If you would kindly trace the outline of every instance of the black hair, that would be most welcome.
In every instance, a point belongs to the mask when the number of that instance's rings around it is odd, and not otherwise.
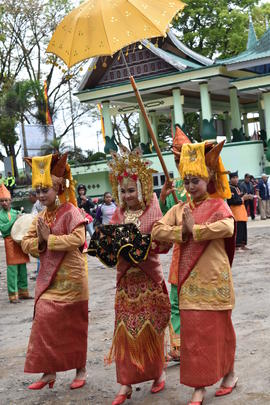
[[[105,198],[108,194],[112,195],[110,191],[109,193],[108,191],[104,193],[103,197],[105,200]]]

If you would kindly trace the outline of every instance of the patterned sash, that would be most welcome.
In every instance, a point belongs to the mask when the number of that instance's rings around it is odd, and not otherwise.
[[[190,273],[211,241],[205,241],[199,242],[193,240],[191,235],[186,243],[181,244],[179,265],[178,268],[179,273],[178,286],[178,294],[180,291],[181,287],[188,277]],[[192,210],[192,215],[196,224],[200,225],[213,223],[222,219],[233,217],[232,213],[228,205],[221,198],[213,199],[209,198],[194,208]],[[229,258],[230,264],[232,264],[235,247],[235,234],[230,238],[225,238],[225,248]]]
[[[46,291],[53,281],[55,277],[66,254],[66,251],[55,251],[46,249],[46,251],[40,254],[40,270],[37,279],[36,283],[35,296],[35,305],[42,294]],[[51,226],[51,234],[59,236],[60,235],[67,235],[73,232],[74,229],[85,222],[84,218],[78,208],[74,207],[71,203],[65,203],[60,206],[56,214],[56,218],[55,222]]]

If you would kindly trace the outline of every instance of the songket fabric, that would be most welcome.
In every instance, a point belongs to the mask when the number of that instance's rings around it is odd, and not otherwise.
[[[165,240],[181,244],[180,252],[178,286],[181,327],[180,369],[181,383],[195,388],[214,384],[233,368],[235,349],[235,335],[231,320],[231,311],[234,306],[234,295],[231,268],[235,246],[235,229],[233,216],[227,204],[221,199],[207,199],[194,205],[190,205],[195,223],[192,236],[188,236],[182,233],[182,217],[185,204],[179,204],[174,207],[160,220],[155,225],[152,232],[152,237],[161,241]]]
[[[117,382],[123,385],[130,385],[145,381],[158,379],[163,371],[165,359],[164,352],[164,333],[170,319],[170,303],[157,251],[157,244],[154,244],[155,248],[149,251],[147,259],[135,266],[127,262],[120,256],[117,268],[117,288],[115,300],[115,327],[112,347],[107,360],[110,362],[114,359],[116,363]],[[144,234],[151,233],[154,222],[162,216],[156,196],[154,195],[150,204],[139,218],[140,222],[140,231]],[[123,210],[117,208],[111,222],[120,224],[125,222]]]
[[[169,274],[168,281],[171,285],[170,297],[171,307],[171,318],[169,327],[170,341],[170,355],[179,358],[180,348],[180,320],[179,303],[177,290],[178,282],[178,270],[180,255],[180,246],[178,243],[174,243],[172,258]],[[176,203],[171,193],[169,196],[167,196],[165,204],[164,204],[159,200],[161,210],[164,216]],[[175,184],[176,194],[178,201],[186,201],[186,196],[182,180],[177,180]]]
[[[19,298],[24,298],[29,296],[28,288],[27,273],[26,263],[30,262],[29,261],[29,256],[24,253],[21,248],[19,244],[14,241],[10,236],[11,231],[12,227],[18,216],[19,212],[13,209],[6,211],[2,208],[0,211],[0,230],[3,236],[6,256],[7,270],[7,283],[9,299],[11,301],[17,300]]]
[[[53,221],[50,226],[51,232],[46,247],[42,249],[38,242],[36,227],[38,222],[36,216],[29,231],[22,241],[22,247],[24,251],[40,257],[40,270],[36,281],[34,318],[28,348],[25,365],[25,372],[32,373],[49,373],[84,367],[86,363],[88,325],[88,285],[85,258],[82,252],[85,239],[85,222],[79,210],[69,203],[63,203],[57,210]],[[46,220],[47,208],[38,215]]]

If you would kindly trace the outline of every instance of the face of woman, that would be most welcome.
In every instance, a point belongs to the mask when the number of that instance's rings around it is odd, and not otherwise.
[[[48,188],[42,187],[43,188],[38,188],[36,189],[36,193],[37,197],[44,206],[49,207],[49,208],[54,206],[55,205],[55,201],[57,194],[57,193],[52,187]]]
[[[139,209],[140,207],[140,203],[138,199],[138,195],[137,186],[135,181],[131,179],[124,179],[121,184],[121,197],[123,202],[125,202],[130,209]]]
[[[199,177],[195,176],[189,176],[191,177],[186,177],[184,180],[184,185],[186,190],[191,196],[193,200],[199,199],[204,196],[207,192],[207,181]]]

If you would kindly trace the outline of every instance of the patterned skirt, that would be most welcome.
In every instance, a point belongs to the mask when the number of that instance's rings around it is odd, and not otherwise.
[[[181,324],[181,340],[180,355],[181,359],[180,368],[180,382],[185,385],[196,388],[209,386],[214,384],[228,373],[233,370],[236,344],[236,338],[231,318],[231,310],[218,311],[180,310]]]
[[[170,320],[170,303],[165,283],[159,284],[155,283],[151,278],[138,268],[131,268],[127,272],[121,279],[118,285],[115,300],[115,329],[112,347],[108,359],[109,362],[114,359],[116,363],[117,381],[123,385],[130,385],[145,381],[158,379],[162,373],[165,361],[164,350],[164,332]]]

